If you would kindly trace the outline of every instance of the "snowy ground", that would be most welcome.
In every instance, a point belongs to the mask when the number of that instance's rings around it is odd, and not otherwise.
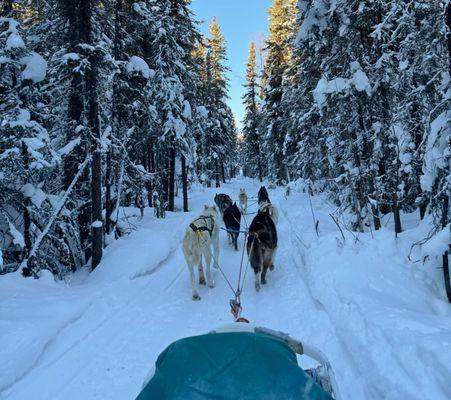
[[[335,209],[322,196],[316,196],[312,199],[315,216],[320,221],[318,238],[314,228],[308,195],[294,190],[287,199],[282,188],[270,192],[271,200],[280,208],[279,245],[275,271],[269,274],[267,285],[258,293],[254,291],[252,270],[248,273],[242,298],[245,316],[254,324],[288,332],[321,348],[330,358],[344,399],[442,400],[451,399],[451,309],[441,294],[441,272],[436,261],[408,263],[407,257],[412,242],[424,235],[427,227],[418,224],[414,216],[406,216],[407,231],[395,240],[389,219],[381,232],[355,236],[345,230],[345,241],[329,215]],[[215,289],[201,288],[202,301],[194,303],[180,244],[184,229],[206,204],[212,204],[215,190],[198,190],[191,193],[191,213],[169,214],[166,220],[155,220],[150,209],[142,221],[131,218],[139,229],[109,246],[101,266],[89,276],[79,276],[63,286],[47,275],[37,281],[10,275],[0,277],[0,399],[16,400],[85,399],[134,399],[158,354],[171,342],[182,337],[206,332],[232,320],[228,304],[232,293],[219,273],[215,270]],[[240,254],[228,247],[225,232],[221,231],[220,265],[235,282],[238,272]],[[245,187],[251,196],[259,190],[257,182],[242,179],[234,181],[221,190],[236,198],[240,187]],[[412,253],[412,261],[418,261],[424,255],[420,248]]]

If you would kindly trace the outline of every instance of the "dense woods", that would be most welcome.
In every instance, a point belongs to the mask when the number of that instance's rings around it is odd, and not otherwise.
[[[231,111],[227,105],[226,43],[216,19],[212,21],[210,38],[201,36],[187,0],[165,0],[136,2],[124,0],[97,2],[90,0],[20,1],[1,1],[0,18],[0,225],[2,272],[15,271],[20,266],[24,275],[38,276],[40,269],[47,269],[60,278],[89,262],[93,269],[100,263],[104,246],[123,233],[121,206],[154,206],[157,217],[164,217],[165,211],[188,210],[188,187],[194,182],[216,186],[235,173],[236,131]],[[175,197],[180,190],[184,204],[176,204]]]
[[[410,212],[417,210],[422,219],[426,213],[434,214],[435,228],[429,238],[450,223],[449,196],[451,185],[450,165],[451,149],[451,107],[450,64],[451,38],[450,34],[451,6],[449,2],[421,0],[362,1],[344,0],[334,1],[316,0],[299,2],[286,0],[275,0],[270,11],[270,34],[266,44],[266,64],[260,75],[261,98],[256,108],[255,50],[252,43],[247,78],[246,113],[244,133],[243,159],[264,161],[263,175],[276,184],[287,184],[302,178],[311,194],[326,191],[342,212],[349,211],[354,217],[353,230],[381,229],[381,215],[393,212],[396,234],[403,231],[401,211]],[[249,176],[262,177],[254,161],[253,168],[244,169]],[[445,253],[443,260],[446,276],[448,258]]]
[[[217,187],[238,172],[238,162],[245,175],[283,186],[302,179],[311,194],[326,191],[341,211],[353,214],[352,230],[381,229],[381,216],[392,212],[397,234],[403,231],[402,212],[418,211],[421,218],[432,213],[436,226],[430,237],[449,224],[451,91],[450,80],[450,2],[441,1],[275,0],[268,12],[270,27],[264,50],[265,58],[262,72],[257,66],[255,44],[251,43],[247,65],[244,101],[246,112],[239,142],[233,116],[227,103],[228,93],[226,42],[216,18],[212,20],[208,37],[202,37],[188,0],[109,1],[95,2],[91,0],[13,1],[2,1],[0,34],[0,218],[2,273],[22,268],[23,274],[36,276],[43,267],[60,277],[88,263],[95,268],[101,260],[103,247],[125,232],[120,213],[121,206],[154,207],[156,217],[164,218],[166,211],[189,210],[188,189],[194,183]],[[178,192],[184,201],[176,202]]]

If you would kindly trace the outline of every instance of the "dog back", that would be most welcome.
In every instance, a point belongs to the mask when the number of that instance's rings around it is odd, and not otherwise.
[[[239,209],[236,204],[235,202],[234,204],[225,209],[223,216],[224,223],[227,229],[229,229],[235,231],[234,233],[239,233],[240,228],[241,214],[241,213]]]
[[[276,227],[270,215],[268,210],[263,212],[259,211],[256,216],[253,220],[249,228],[249,237],[253,237],[255,242],[259,244],[263,247],[269,249],[276,249],[278,241],[278,237]],[[249,250],[249,243],[253,241],[250,241],[248,243],[248,252]]]
[[[217,194],[214,199],[214,200],[218,207],[222,215],[224,214],[225,209],[232,205],[232,199],[226,194],[220,193],[222,194]]]

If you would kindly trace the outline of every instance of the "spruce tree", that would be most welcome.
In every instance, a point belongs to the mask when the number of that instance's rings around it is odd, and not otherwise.
[[[288,176],[283,151],[285,139],[284,119],[285,119],[282,103],[284,88],[284,79],[293,55],[292,41],[295,33],[295,21],[297,17],[297,2],[292,0],[274,0],[273,6],[269,9],[270,33],[267,42],[267,52],[264,73],[264,82],[263,95],[264,99],[263,110],[264,117],[262,131],[264,135],[264,149],[268,162],[270,180],[279,184],[288,181]]]
[[[256,65],[256,52],[253,40],[250,45],[249,53],[249,57],[246,70],[246,85],[245,83],[246,92],[243,98],[245,109],[245,116],[243,122],[243,154],[242,159],[244,167],[244,175],[252,177],[258,177],[261,182],[263,179],[263,175],[261,153],[261,139],[259,129],[258,94],[259,85],[258,87]]]

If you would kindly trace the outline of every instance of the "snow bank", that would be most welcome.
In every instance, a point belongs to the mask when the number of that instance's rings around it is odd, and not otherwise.
[[[431,220],[407,230],[396,239],[393,230],[385,228],[371,234],[352,234],[344,230],[346,241],[341,238],[341,234],[334,225],[320,196],[312,197],[316,216],[320,221],[320,237],[313,241],[309,240],[314,229],[313,224],[308,222],[308,211],[295,206],[303,203],[296,194],[281,207],[287,218],[293,221],[306,221],[300,225],[291,223],[293,239],[298,255],[295,260],[311,294],[321,310],[325,311],[334,327],[338,340],[351,358],[346,364],[338,364],[343,398],[370,399],[448,399],[451,395],[451,387],[447,383],[451,374],[451,307],[445,300],[441,273],[436,268],[441,264],[438,255],[447,241],[441,234],[434,242],[415,250],[418,254],[412,254],[411,245],[426,236],[431,227]],[[363,393],[357,395],[352,384],[343,385],[351,365],[360,373],[358,378],[363,387]],[[414,265],[406,259],[409,254],[413,255]],[[425,264],[421,263],[427,253],[429,261]],[[331,364],[338,366],[335,358]]]
[[[114,243],[107,248],[101,263],[89,277],[88,282],[92,284],[97,284],[124,279],[135,279],[138,277],[153,274],[166,259],[173,253],[180,243],[182,232],[182,228],[177,219],[170,213],[167,214],[167,218],[163,220],[159,220],[153,217],[153,212],[150,208],[145,211],[146,218],[138,231],[124,237]]]

